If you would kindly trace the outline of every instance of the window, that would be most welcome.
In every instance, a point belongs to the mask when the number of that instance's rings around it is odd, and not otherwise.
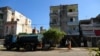
[[[58,10],[53,10],[52,13],[58,13]]]
[[[56,19],[53,19],[53,23],[57,23]]]
[[[75,30],[75,27],[73,27],[73,30]]]
[[[71,22],[75,22],[76,20],[76,18],[74,17],[70,17],[69,21]]]
[[[14,34],[14,26],[11,26],[11,34]]]
[[[14,18],[12,18],[11,21],[14,21]]]
[[[14,12],[12,12],[12,15],[14,15]]]
[[[77,28],[72,26],[71,25],[70,30],[75,31],[76,29]]]
[[[0,19],[3,19],[3,14],[0,14]]]
[[[69,9],[69,12],[73,12],[73,10],[71,9]]]
[[[6,33],[8,33],[8,26],[6,26]]]
[[[70,18],[70,22],[73,22],[73,18]]]
[[[19,21],[19,19],[16,20]]]

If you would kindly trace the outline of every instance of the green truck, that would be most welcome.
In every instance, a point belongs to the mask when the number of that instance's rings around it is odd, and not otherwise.
[[[31,35],[17,35],[19,36],[11,35],[7,35],[5,38],[3,46],[8,50],[13,50],[11,49],[16,48],[16,50],[20,50],[20,48],[22,48],[28,51],[35,50],[36,50],[38,45],[39,45],[42,40],[43,35],[39,34],[33,34]]]

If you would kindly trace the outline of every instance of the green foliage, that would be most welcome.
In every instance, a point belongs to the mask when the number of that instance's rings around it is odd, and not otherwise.
[[[17,35],[37,35],[32,33],[27,34],[29,33],[20,33]]]
[[[99,56],[100,54],[99,48],[89,48],[89,55],[92,56]],[[96,55],[93,54],[94,52],[95,54]]]
[[[58,29],[50,28],[52,29],[50,29],[44,33],[43,32],[44,38],[45,38],[49,40],[53,40],[55,43],[59,43],[59,42],[63,37],[65,34],[64,32]]]
[[[27,33],[20,33],[17,35],[27,35]]]

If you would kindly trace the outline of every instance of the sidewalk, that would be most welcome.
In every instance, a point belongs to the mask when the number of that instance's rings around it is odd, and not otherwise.
[[[76,51],[81,50],[82,51],[83,50],[84,51],[85,50],[86,52],[87,48],[81,47],[77,47],[75,48],[71,48],[71,50],[78,50]],[[55,48],[55,50],[66,50],[64,49],[68,50],[68,48]]]

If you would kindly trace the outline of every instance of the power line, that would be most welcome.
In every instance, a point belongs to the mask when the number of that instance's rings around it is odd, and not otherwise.
[[[19,23],[17,24],[24,25],[50,25],[48,24],[23,24]]]

